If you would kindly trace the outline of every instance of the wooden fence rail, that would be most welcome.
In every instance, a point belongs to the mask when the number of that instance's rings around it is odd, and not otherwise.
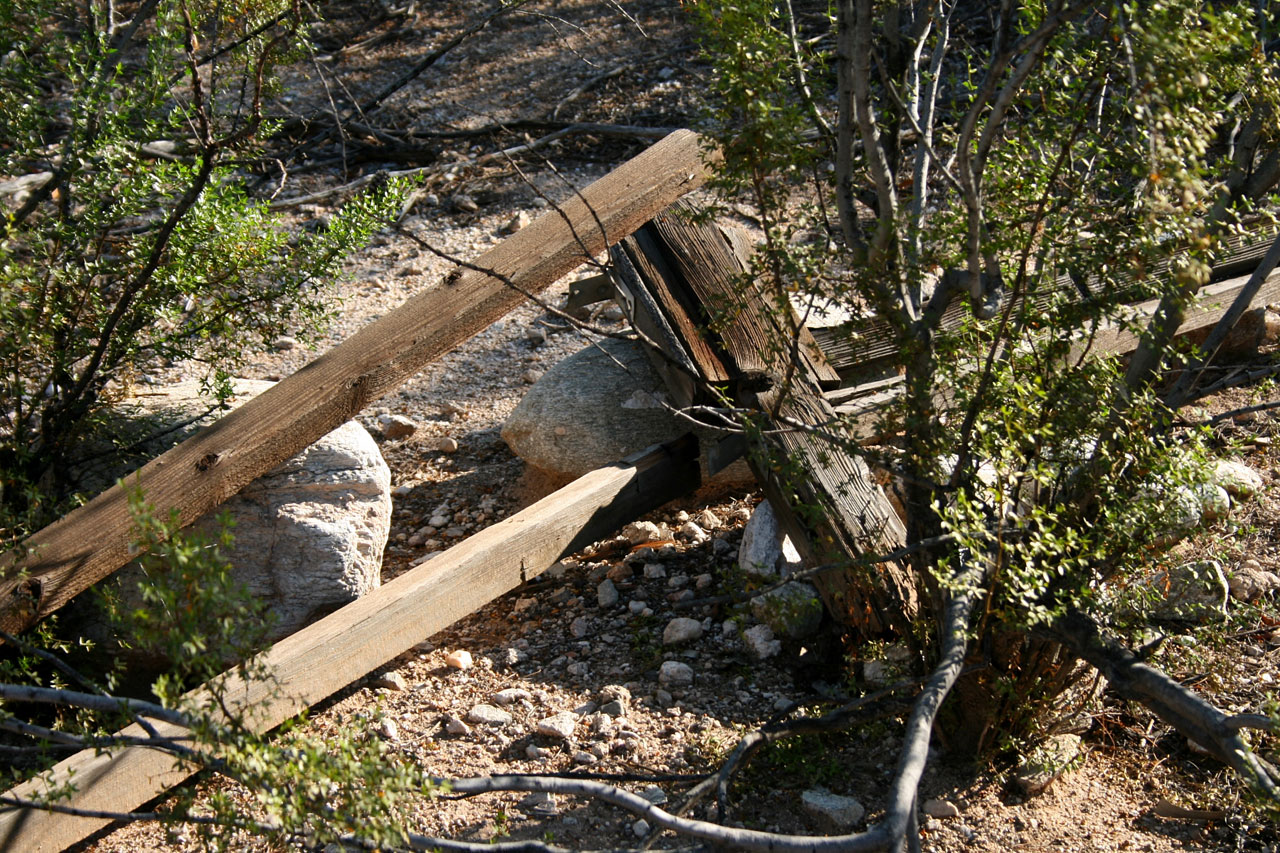
[[[183,524],[191,522],[395,388],[427,364],[505,315],[530,293],[540,291],[635,230],[661,210],[703,182],[705,175],[698,135],[688,131],[676,131],[475,260],[472,265],[494,275],[461,268],[453,270],[442,285],[418,295],[243,406],[146,465],[130,477],[162,514],[176,508]],[[135,557],[131,549],[133,534],[125,490],[115,486],[30,538],[25,555],[0,557],[0,629],[18,633]]]

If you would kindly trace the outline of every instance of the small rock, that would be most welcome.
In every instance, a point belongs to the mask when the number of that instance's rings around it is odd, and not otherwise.
[[[772,630],[766,624],[758,624],[742,632],[742,637],[747,650],[755,659],[763,661],[780,653],[781,649],[781,642],[775,639]]]
[[[522,809],[541,816],[555,815],[558,811],[554,794],[546,792],[535,792],[527,795],[520,800],[518,806]],[[535,746],[530,749],[540,749]]]
[[[602,704],[604,703],[616,701],[620,702],[625,706],[629,703],[632,697],[632,693],[627,687],[622,685],[610,684],[601,688],[598,694],[598,699]]]
[[[652,785],[641,791],[639,795],[654,805],[659,806],[668,802],[668,798],[663,789],[657,785]]]
[[[296,348],[297,342],[295,338],[288,336],[281,336],[274,341],[272,345],[273,349],[280,352],[285,352],[290,351]]]
[[[589,751],[580,750],[574,752],[572,757],[575,764],[584,765],[588,765],[596,763],[600,758]]]
[[[462,720],[451,715],[446,718],[445,730],[448,734],[462,736],[470,734],[471,730],[469,726]]]
[[[629,579],[634,576],[634,570],[629,564],[623,563],[619,563],[609,568],[606,576],[613,581],[620,581]]]
[[[924,802],[922,806],[922,811],[930,817],[937,819],[944,819],[958,817],[960,814],[958,807],[950,802],[938,799],[929,799]]]
[[[552,750],[532,744],[530,744],[525,748],[526,756],[532,760],[542,760],[550,756],[553,752]]]
[[[455,650],[447,656],[445,662],[446,666],[452,668],[460,670],[466,670],[472,667],[473,663],[472,656],[469,651],[463,650]]]
[[[583,661],[580,661],[569,664],[566,668],[566,672],[570,675],[578,677],[584,677],[588,675],[590,670],[589,664]]]
[[[1232,498],[1245,499],[1252,497],[1263,488],[1263,483],[1261,475],[1247,464],[1237,460],[1224,460],[1216,461],[1214,466],[1213,481],[1227,491]]]
[[[438,529],[443,528],[450,522],[450,516],[436,513],[431,516],[428,522],[428,526]]]
[[[393,671],[385,674],[374,681],[373,686],[401,692],[408,690],[408,686],[404,677],[397,672]]]
[[[615,303],[606,306],[599,315],[601,320],[610,323],[615,323],[622,322],[626,317],[624,309]]]
[[[692,521],[688,521],[680,527],[678,533],[681,538],[686,540],[695,545],[706,541],[709,537],[705,530],[696,523]]]
[[[393,440],[406,438],[413,435],[419,427],[412,419],[399,415],[383,415],[379,419],[384,437]]]
[[[1149,582],[1157,594],[1163,595],[1164,600],[1156,607],[1155,614],[1160,618],[1178,621],[1200,621],[1224,618],[1230,589],[1221,564],[1215,560],[1203,560],[1182,565],[1168,572],[1157,573]]]
[[[625,716],[627,710],[625,705],[621,701],[613,700],[603,704],[600,709],[601,713],[611,717],[620,717]]]
[[[677,645],[697,640],[703,635],[703,629],[700,620],[684,617],[678,617],[671,620],[664,629],[663,636],[663,644],[667,646]]]
[[[431,445],[433,449],[441,453],[450,454],[457,452],[459,445],[457,441],[451,437],[440,437],[434,441]]]
[[[678,689],[692,686],[694,679],[694,673],[691,667],[684,663],[676,661],[665,661],[661,666],[659,672],[659,682],[664,686],[671,689]]]
[[[508,235],[513,234],[525,227],[532,220],[528,212],[520,211],[502,225],[499,231],[501,234]]]
[[[398,727],[394,720],[387,716],[380,720],[376,731],[380,736],[389,741],[399,741],[399,736]]]
[[[776,577],[780,571],[783,576],[789,575],[800,567],[800,557],[790,539],[783,534],[773,507],[766,499],[758,505],[743,530],[738,559],[740,568],[749,575],[766,578]]]
[[[459,193],[453,196],[450,201],[454,209],[460,212],[469,213],[474,213],[479,210],[479,206],[475,200],[466,194]]]
[[[661,707],[668,708],[673,705],[674,700],[670,692],[660,688],[654,692],[654,701]]]
[[[476,724],[503,726],[513,722],[513,716],[506,711],[488,704],[481,704],[473,707],[467,714],[467,721]]]
[[[850,829],[861,821],[865,815],[865,809],[859,801],[853,798],[834,794],[822,788],[816,788],[802,792],[801,798],[804,809],[836,829]]]
[[[628,608],[631,613],[637,616],[647,609],[647,602],[643,600],[633,600],[628,603]]]
[[[644,838],[648,835],[650,828],[648,823],[643,819],[637,819],[632,825],[632,830],[635,835],[640,838]]]
[[[722,522],[718,516],[710,509],[704,509],[694,516],[693,520],[699,524],[705,530],[713,530],[722,526]]]
[[[754,598],[751,604],[752,612],[756,619],[769,625],[775,636],[784,636],[795,639],[802,639],[817,633],[825,611],[817,590],[810,583],[792,582],[768,593]]]
[[[532,699],[529,691],[521,688],[506,688],[493,695],[492,700],[501,706],[508,706],[524,700]]]
[[[578,718],[570,712],[561,712],[537,722],[536,730],[538,734],[565,740],[571,739],[577,726]]]
[[[543,375],[543,371],[531,368],[523,372],[521,378],[524,383],[532,385],[536,383]]]
[[[664,564],[659,562],[649,562],[644,564],[644,577],[647,579],[659,579],[664,578],[668,575]]]
[[[605,609],[613,607],[619,601],[619,594],[617,588],[611,580],[606,579],[599,584],[597,588],[597,600],[600,607]]]
[[[1229,575],[1228,582],[1231,596],[1237,600],[1249,602],[1270,594],[1280,588],[1280,575],[1264,570],[1257,560],[1245,559]]]
[[[570,623],[570,634],[575,638],[580,639],[587,636],[590,632],[590,621],[584,616],[578,616]]]
[[[621,535],[633,545],[639,545],[661,540],[668,538],[667,533],[655,523],[646,521],[631,522],[623,528]]]

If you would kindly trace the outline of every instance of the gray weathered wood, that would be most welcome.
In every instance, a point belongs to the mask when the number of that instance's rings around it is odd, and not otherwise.
[[[491,274],[456,267],[439,286],[414,297],[247,404],[146,465],[129,479],[162,514],[176,508],[182,522],[188,524],[401,384],[428,363],[480,331],[520,303],[524,293],[538,292],[626,235],[705,179],[698,135],[681,130],[660,141],[472,262]],[[115,486],[28,539],[26,555],[0,557],[0,628],[11,633],[19,632],[131,560],[132,527],[125,490]]]
[[[803,556],[812,563],[826,563],[897,550],[906,539],[903,525],[860,457],[843,451],[837,442],[854,438],[841,433],[833,408],[825,401],[809,361],[798,357],[795,327],[759,285],[742,284],[750,260],[742,256],[747,241],[732,239],[714,224],[693,224],[678,204],[623,242],[614,252],[657,254],[663,261],[647,268],[665,274],[661,286],[680,295],[677,300],[702,315],[692,323],[670,324],[679,328],[696,328],[728,371],[735,402],[760,412],[760,444],[748,461]],[[872,571],[830,571],[816,580],[830,613],[869,635],[880,633],[897,614],[908,620],[917,607],[915,586],[908,567],[885,562]]]
[[[231,709],[244,709],[246,723],[257,732],[269,730],[549,567],[555,560],[613,532],[627,522],[699,486],[697,441],[690,437],[640,453],[619,464],[592,472],[522,511],[482,531],[391,582],[276,644],[260,659],[269,681],[244,681],[233,671],[225,675],[222,693]],[[133,747],[111,756],[84,751],[62,761],[53,771],[53,785],[74,781],[78,791],[61,804],[84,810],[129,812],[182,781],[195,771],[177,766],[169,754]],[[0,814],[0,851],[59,851],[107,825],[105,820],[27,810]],[[5,796],[28,799],[47,789],[43,781],[33,781],[9,790]],[[180,736],[184,730],[172,725],[157,725],[162,736]],[[134,724],[120,734],[144,737],[146,732]]]

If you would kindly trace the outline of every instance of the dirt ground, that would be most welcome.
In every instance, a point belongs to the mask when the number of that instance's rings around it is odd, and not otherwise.
[[[742,735],[800,703],[812,714],[832,706],[829,698],[870,688],[830,625],[827,639],[754,661],[723,605],[675,606],[731,590],[742,527],[760,495],[747,488],[683,501],[649,518],[674,530],[693,520],[706,536],[678,536],[635,559],[605,545],[577,556],[397,658],[315,709],[306,729],[320,734],[350,724],[443,776],[516,772],[621,774],[624,786],[678,807],[696,779],[716,767]],[[439,136],[502,122],[566,120],[664,128],[692,125],[708,80],[683,8],[676,0],[542,0],[501,18],[400,91],[370,121],[385,134],[325,143],[277,196],[289,198],[337,186],[376,169],[424,168],[427,180],[414,208],[353,264],[329,338],[315,348],[283,348],[254,358],[246,376],[279,379],[420,290],[437,286],[448,267],[401,231],[468,259],[500,240],[516,215],[546,212],[529,181],[554,200],[638,151],[644,140],[594,136],[572,137],[515,161],[475,162],[480,155],[539,136]],[[955,760],[937,743],[920,799],[941,801],[921,823],[922,848],[930,851],[1185,850],[1276,850],[1280,838],[1271,819],[1222,767],[1141,710],[1107,697],[1085,722],[1083,753],[1076,766],[1036,797],[1025,797],[1011,784],[1012,757],[975,767]],[[462,536],[517,511],[540,493],[497,432],[536,376],[590,341],[531,304],[518,310],[415,378],[360,418],[380,438],[379,414],[405,414],[419,426],[408,440],[380,440],[398,492],[383,572],[387,579],[458,537],[423,526],[442,513]],[[855,798],[867,808],[859,828],[877,819],[893,768],[901,717],[891,715],[838,735],[809,736],[762,752],[730,790],[728,823],[791,833],[829,834],[835,830],[802,807],[801,793],[818,788]],[[376,25],[384,6],[354,1],[328,4],[324,54],[292,71],[279,105],[303,115],[318,104],[321,78],[333,96],[359,101],[412,65],[431,46],[480,15],[477,3],[437,1]],[[596,803],[565,798],[536,802],[514,793],[420,804],[417,831],[473,841],[539,839],[570,847],[681,846],[674,835],[650,837],[631,815]],[[1259,711],[1275,692],[1280,650],[1274,605],[1234,603],[1226,624],[1185,627],[1163,644],[1155,661],[1229,710]],[[1220,429],[1222,452],[1239,456],[1264,477],[1266,491],[1176,550],[1170,561],[1212,556],[1229,569],[1251,559],[1273,572],[1280,563],[1280,458],[1272,442],[1280,423],[1262,413]],[[81,848],[98,853],[199,848],[190,831],[169,839],[157,826],[131,825],[100,836]],[[700,639],[664,649],[663,629],[674,616],[691,616],[703,625]],[[665,686],[657,676],[664,659],[687,663],[695,674],[691,686]],[[538,723],[562,711],[579,715],[568,738],[539,734]],[[326,215],[335,197],[292,208],[300,226]],[[510,722],[467,722],[477,704],[501,705]],[[1207,403],[1210,412],[1248,404],[1251,391],[1236,391]],[[596,590],[604,578],[616,579],[619,603],[602,608]],[[461,671],[445,663],[456,650],[469,651],[476,665]],[[141,379],[166,384],[188,370],[180,364]],[[701,802],[688,814],[716,818],[714,803]],[[610,312],[594,318],[611,331],[625,328]],[[551,302],[565,300],[567,280],[550,291]],[[599,709],[622,696],[622,714]]]

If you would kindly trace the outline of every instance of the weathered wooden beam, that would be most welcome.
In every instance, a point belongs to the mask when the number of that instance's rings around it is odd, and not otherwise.
[[[749,266],[748,243],[714,224],[697,223],[679,206],[660,215],[614,249],[614,256],[648,254],[654,262],[638,270],[645,287],[668,290],[680,305],[693,306],[694,322],[670,323],[675,330],[689,330],[703,338],[699,345],[713,349],[729,374],[728,388],[735,401],[758,412],[763,446],[748,456],[748,462],[803,556],[815,564],[895,551],[905,541],[905,529],[861,457],[844,451],[828,437],[838,427],[832,407],[823,399],[816,374],[802,354],[806,341],[796,338],[793,322],[761,288],[742,283]],[[908,619],[915,608],[915,586],[907,567],[885,562],[874,575],[863,571],[828,571],[815,580],[830,612],[847,624],[870,635],[880,634],[897,613]]]
[[[698,442],[688,437],[644,451],[616,465],[594,471],[518,513],[478,533],[409,572],[278,643],[260,658],[267,680],[244,681],[234,670],[224,675],[221,693],[232,710],[244,709],[243,720],[256,731],[268,731],[549,567],[555,560],[613,532],[627,522],[697,488],[699,484]],[[112,755],[83,751],[56,765],[50,779],[40,779],[15,787],[4,796],[26,800],[62,784],[75,783],[76,793],[59,804],[79,809],[130,812],[187,778],[195,770],[176,766],[171,755],[141,748],[129,748]],[[0,850],[36,852],[61,850],[108,825],[110,821],[26,809],[0,814]],[[156,725],[162,736],[181,736],[185,731],[176,726]],[[134,724],[119,734],[146,737],[143,730]],[[203,687],[194,696],[208,696]]]
[[[163,515],[175,508],[183,524],[191,522],[395,388],[427,364],[483,329],[518,305],[527,293],[538,292],[629,233],[704,180],[703,156],[697,134],[679,130],[581,191],[566,202],[473,261],[473,265],[493,274],[458,267],[439,286],[416,296],[251,401],[138,470],[129,479]],[[132,527],[125,490],[115,486],[28,539],[25,554],[0,557],[0,629],[16,634],[131,560]]]

